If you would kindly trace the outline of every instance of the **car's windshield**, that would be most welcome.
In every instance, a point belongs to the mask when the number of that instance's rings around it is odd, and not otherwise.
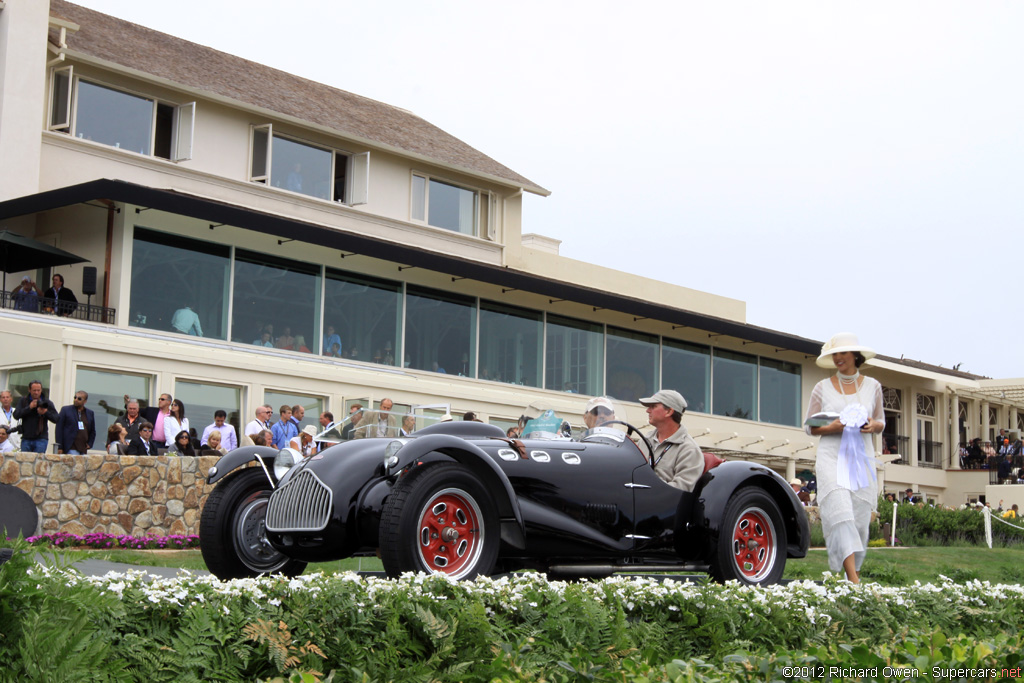
[[[451,420],[451,415],[446,412],[442,413],[436,410],[422,411],[415,407],[410,410],[375,410],[361,409],[352,413],[343,420],[333,423],[315,437],[315,441],[330,443],[338,443],[356,439],[381,437],[388,438],[411,436],[424,427],[443,421]]]

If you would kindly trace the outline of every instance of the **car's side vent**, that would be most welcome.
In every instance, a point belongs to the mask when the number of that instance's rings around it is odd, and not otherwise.
[[[273,493],[269,502],[266,517],[266,529],[276,532],[307,532],[323,530],[327,526],[332,505],[333,491],[308,469],[298,473],[286,484]]]

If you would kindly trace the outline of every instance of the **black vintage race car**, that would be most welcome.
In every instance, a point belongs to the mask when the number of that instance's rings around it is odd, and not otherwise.
[[[295,450],[247,446],[226,454],[208,474],[208,483],[216,483],[203,510],[200,531],[201,551],[209,569],[222,580],[274,572],[296,575],[309,563],[378,554],[389,577],[409,571],[441,572],[460,579],[529,568],[562,578],[601,577],[616,572],[709,571],[715,579],[766,585],[780,581],[787,557],[804,557],[809,543],[809,526],[803,507],[786,481],[771,469],[756,463],[735,461],[709,465],[692,493],[668,486],[655,473],[649,458],[650,444],[635,428],[623,422],[609,423],[574,440],[557,431],[528,431],[526,438],[508,438],[499,427],[477,422],[441,422],[423,427],[424,417],[416,416],[417,430],[409,436],[360,435],[304,458]],[[372,414],[384,434],[398,433],[401,415],[392,422]],[[337,441],[352,435],[340,424],[316,438]]]

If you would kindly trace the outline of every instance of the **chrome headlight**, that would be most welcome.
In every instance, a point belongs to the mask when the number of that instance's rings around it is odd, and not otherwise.
[[[296,451],[289,448],[286,448],[279,451],[275,457],[273,465],[276,478],[280,482],[289,471],[302,460],[301,454]]]
[[[405,442],[401,440],[393,440],[386,446],[384,454],[384,462],[385,472],[398,463],[397,454],[404,445]]]

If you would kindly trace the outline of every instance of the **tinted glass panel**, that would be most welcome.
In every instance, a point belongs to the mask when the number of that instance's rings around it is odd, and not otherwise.
[[[41,383],[44,396],[50,397],[50,366],[41,366],[30,368],[24,368],[8,371],[6,389],[11,390],[15,408],[20,398],[28,395],[28,386],[30,382],[37,381]],[[59,402],[55,400],[55,407],[60,408]]]
[[[754,356],[715,349],[713,360],[713,414],[752,420],[758,420],[756,403],[757,385],[757,358]]]
[[[473,299],[431,290],[408,286],[406,300],[406,353],[412,368],[472,376],[474,371],[472,347],[475,336],[475,307]]]
[[[232,341],[244,343],[262,344],[264,332],[273,347],[304,352],[314,352],[319,341],[320,269],[316,266],[236,249],[233,302]]]
[[[480,302],[480,319],[479,378],[537,387],[541,386],[542,313],[489,302]]]
[[[603,326],[553,315],[548,315],[546,330],[546,367],[545,388],[592,395],[603,394],[604,344]]]
[[[322,354],[390,365],[394,365],[401,356],[398,337],[401,324],[401,283],[328,270],[325,283],[324,332],[320,347]]]
[[[617,399],[627,401],[637,401],[641,398],[651,396],[655,391],[657,383],[659,354],[657,337],[608,327],[607,340],[607,394]]]
[[[150,154],[153,125],[153,101],[80,80],[78,86],[76,125],[75,130],[77,137],[144,154]]]
[[[709,409],[711,362],[710,348],[667,339],[663,339],[662,354],[662,375],[661,388],[676,390],[684,396],[688,403],[688,410],[707,413]]]
[[[107,371],[78,368],[73,391],[84,390],[88,395],[86,406],[94,411],[96,420],[96,438],[93,449],[101,450],[105,447],[108,429],[120,415],[124,414],[124,394],[134,397],[149,397],[151,377],[145,376],[131,375]]]
[[[469,190],[435,180],[431,180],[429,191],[429,224],[435,226],[470,235],[475,234],[475,222],[477,193]]]
[[[201,437],[206,426],[214,423],[214,413],[218,410],[225,410],[227,414],[226,422],[234,426],[237,436],[242,434],[241,423],[241,389],[237,387],[184,381],[179,380],[175,384],[175,392],[174,397],[181,401],[185,407],[185,415],[188,419],[191,434],[197,439]]]
[[[760,407],[759,421],[796,426],[801,426],[801,367],[797,364],[765,358],[760,358],[760,383],[759,387]]]
[[[134,232],[129,322],[132,326],[222,339],[226,339],[230,257],[229,247],[140,228]]]
[[[275,136],[273,140],[271,179],[273,186],[324,199],[329,199],[332,185],[332,155],[330,151]]]

